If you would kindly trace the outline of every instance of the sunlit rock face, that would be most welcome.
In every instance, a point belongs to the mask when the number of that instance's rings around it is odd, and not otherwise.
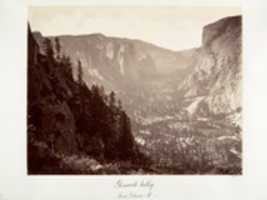
[[[58,36],[62,49],[62,53],[70,57],[73,64],[73,69],[74,77],[77,77],[77,65],[79,59],[84,70],[84,80],[88,85],[97,84],[104,85],[106,89],[115,90],[121,89],[126,90],[120,87],[125,86],[127,89],[135,84],[142,85],[144,81],[153,79],[156,76],[170,73],[177,70],[185,70],[191,61],[191,50],[183,51],[172,51],[140,40],[112,37],[106,36],[97,32],[96,34],[78,35],[64,35]],[[34,36],[41,48],[44,37],[39,32],[35,32]],[[54,37],[50,37],[54,45]]]
[[[199,97],[202,97],[200,102],[197,102],[198,106],[195,106],[195,112],[198,112],[202,114],[207,114],[207,113],[216,115],[221,114],[231,114],[232,112],[239,111],[241,106],[241,30],[241,16],[235,16],[222,19],[214,23],[205,26],[203,30],[202,41],[202,47],[195,52],[196,58],[194,65],[194,69],[190,76],[184,80],[183,84],[181,85],[179,89],[184,92],[184,98],[191,98],[194,104],[194,100],[199,101]]]

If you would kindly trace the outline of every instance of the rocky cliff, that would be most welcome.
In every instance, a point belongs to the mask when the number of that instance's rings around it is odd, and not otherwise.
[[[96,33],[97,34],[79,35],[67,35],[57,36],[61,42],[62,48],[62,53],[70,57],[74,64],[73,66],[74,78],[77,74],[77,60],[80,59],[84,70],[84,80],[88,85],[92,85],[94,83],[104,85],[106,88],[116,90],[120,89],[125,90],[124,85],[127,89],[136,84],[141,84],[145,81],[150,80],[156,76],[176,71],[184,71],[191,61],[191,56],[190,51],[182,52],[184,51],[177,52],[165,49],[149,43],[139,40],[111,37],[106,36],[102,34]],[[44,37],[39,32],[35,32],[34,36],[41,47]],[[55,37],[49,37],[54,44]]]
[[[193,72],[184,81],[179,87],[179,91],[183,93],[184,97],[189,102],[188,110],[190,114],[211,115],[225,115],[240,111],[241,105],[241,41],[241,17],[239,16],[225,18],[204,27],[202,38],[202,47],[198,49],[195,55],[196,57]]]

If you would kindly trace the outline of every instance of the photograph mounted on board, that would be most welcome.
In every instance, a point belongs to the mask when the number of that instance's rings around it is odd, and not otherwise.
[[[41,7],[29,7],[28,19],[27,48],[27,161],[28,175],[62,175],[66,174],[103,175],[116,174],[147,175],[180,175],[185,174],[198,175],[203,174],[242,175],[242,117],[241,92],[242,70],[242,20],[240,7],[140,6],[103,6],[63,7],[43,6]]]

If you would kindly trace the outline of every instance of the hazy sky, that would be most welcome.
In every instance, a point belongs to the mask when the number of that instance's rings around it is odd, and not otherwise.
[[[201,42],[202,28],[207,24],[215,21],[223,17],[241,14],[241,7],[169,7],[163,6],[153,7],[149,6],[143,7],[99,7],[91,7],[31,7],[29,10],[29,20],[32,30],[36,30],[41,31],[43,35],[53,35],[70,34],[75,35],[79,34],[102,33],[108,36],[113,36],[144,40],[169,49],[178,50],[200,46]]]

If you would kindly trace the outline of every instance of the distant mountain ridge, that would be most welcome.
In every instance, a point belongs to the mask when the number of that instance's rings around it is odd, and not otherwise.
[[[138,40],[113,37],[108,37],[100,33],[81,35],[63,35],[58,37],[62,45],[62,52],[70,57],[73,63],[74,76],[76,77],[77,71],[77,60],[81,60],[84,71],[84,81],[89,85],[96,83],[104,86],[108,89],[116,91],[120,93],[126,93],[130,90],[144,90],[149,82],[149,89],[152,84],[165,82],[157,76],[165,76],[170,83],[161,85],[164,90],[170,87],[175,90],[174,99],[178,96],[188,102],[190,113],[210,113],[215,114],[230,113],[240,108],[241,91],[240,87],[241,77],[241,16],[234,16],[232,17],[227,17],[205,26],[202,35],[202,46],[200,47],[177,52],[159,47],[153,44]],[[40,33],[35,32],[34,35],[38,43],[41,45],[44,38]],[[51,35],[50,39],[54,41],[55,37]],[[194,106],[190,106],[191,102]],[[173,86],[176,85],[178,89]]]
[[[176,70],[185,70],[191,62],[192,57],[190,53],[194,51],[194,49],[183,52],[183,51],[178,52],[169,50],[140,40],[112,37],[108,37],[102,34],[96,33],[98,34],[78,35],[67,35],[57,36],[61,42],[63,53],[70,57],[76,68],[77,59],[81,60],[82,65],[84,68],[84,79],[90,86],[91,82],[100,83],[108,88],[116,89],[123,84],[132,84],[135,82],[141,82],[154,76],[171,73]],[[40,32],[34,32],[34,35],[41,47],[44,38]],[[53,36],[48,37],[54,42],[55,37]],[[75,77],[76,75],[76,69],[74,69]]]

